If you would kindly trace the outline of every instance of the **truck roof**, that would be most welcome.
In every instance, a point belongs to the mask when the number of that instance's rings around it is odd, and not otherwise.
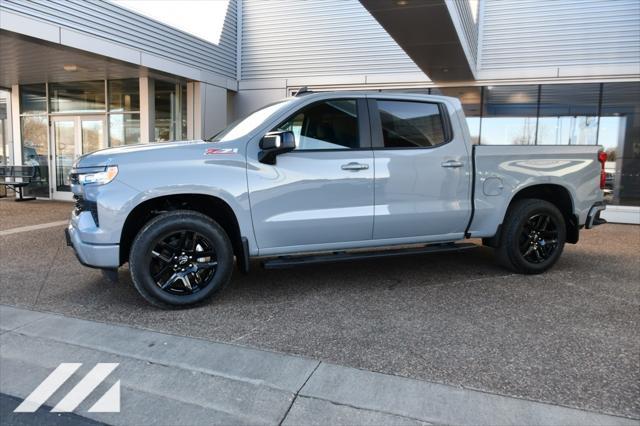
[[[454,105],[456,110],[461,108],[461,104],[458,98],[446,96],[425,94],[418,93],[371,90],[347,90],[343,91],[307,91],[299,93],[295,96],[285,100],[295,100],[306,101],[310,99],[331,99],[349,97],[373,97],[381,99],[395,99],[421,101],[434,101],[447,102]]]

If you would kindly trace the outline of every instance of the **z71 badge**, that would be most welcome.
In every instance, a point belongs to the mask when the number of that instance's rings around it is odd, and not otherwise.
[[[208,155],[227,154],[234,154],[238,152],[238,148],[209,148],[205,151],[204,155]]]

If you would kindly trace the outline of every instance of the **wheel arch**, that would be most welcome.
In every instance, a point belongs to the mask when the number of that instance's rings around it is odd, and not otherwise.
[[[540,199],[549,202],[557,207],[560,211],[565,219],[566,231],[566,242],[574,244],[578,242],[579,238],[579,219],[575,212],[573,198],[569,189],[562,185],[554,183],[547,183],[543,184],[536,184],[524,187],[515,192],[509,201],[504,217],[506,218],[514,204],[518,201],[524,199]],[[484,244],[493,247],[497,247],[499,243],[502,225],[501,223],[494,237],[482,239]]]
[[[120,265],[128,261],[131,247],[134,239],[142,227],[151,219],[164,212],[176,210],[192,210],[204,214],[217,222],[226,232],[232,243],[234,254],[240,259],[245,257],[245,250],[242,239],[242,234],[237,216],[232,207],[224,199],[208,194],[189,193],[185,194],[167,194],[144,200],[129,212],[122,228],[120,239]]]

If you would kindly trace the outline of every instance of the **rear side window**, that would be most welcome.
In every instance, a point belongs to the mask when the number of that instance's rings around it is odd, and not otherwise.
[[[291,131],[295,134],[296,149],[301,150],[336,149],[350,149],[359,148],[357,101],[353,99],[341,99],[319,102],[303,108],[277,127],[278,130],[286,130]]]
[[[446,143],[446,138],[444,125],[441,115],[440,109],[437,104],[432,103],[388,100],[378,100],[377,105],[379,111],[385,148],[410,148],[431,147]]]

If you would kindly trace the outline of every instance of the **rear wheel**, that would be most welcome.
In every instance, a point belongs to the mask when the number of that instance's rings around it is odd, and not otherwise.
[[[130,269],[134,284],[139,293],[149,302],[161,308],[187,306],[199,303],[210,297],[230,282],[233,266],[233,253],[231,243],[224,230],[212,219],[200,213],[191,211],[175,211],[160,215],[146,224],[136,237],[132,245],[130,256]]]
[[[503,226],[499,245],[496,250],[498,261],[504,266],[516,272],[526,274],[535,274],[544,272],[554,265],[562,253],[566,239],[566,227],[563,215],[556,206],[546,201],[537,199],[525,199],[516,202],[509,210]]]

